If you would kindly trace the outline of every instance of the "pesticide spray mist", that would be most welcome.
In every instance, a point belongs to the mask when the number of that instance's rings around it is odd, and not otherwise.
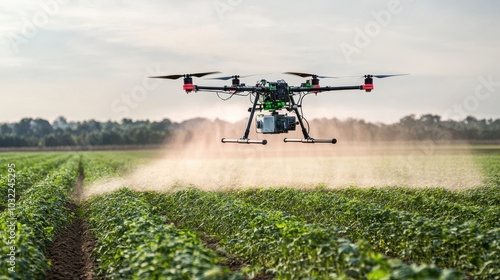
[[[283,137],[301,138],[300,132],[294,132],[287,135],[266,135],[251,133],[252,139],[268,139],[268,145],[236,144],[222,144],[220,138],[239,138],[246,122],[232,124],[217,120],[213,121],[199,119],[185,123],[161,153],[161,157],[148,164],[140,166],[131,172],[119,178],[110,178],[93,183],[85,188],[84,197],[111,191],[123,187],[128,187],[138,190],[168,191],[185,187],[195,187],[206,190],[222,190],[261,187],[277,187],[282,186],[305,189],[320,186],[331,188],[354,186],[362,187],[397,186],[420,187],[469,188],[479,186],[482,181],[479,170],[466,146],[454,147],[437,145],[431,141],[422,141],[414,143],[385,143],[345,142],[339,137],[337,144],[317,144],[283,143]],[[314,125],[314,136],[325,138],[335,135],[335,128],[317,121]]]

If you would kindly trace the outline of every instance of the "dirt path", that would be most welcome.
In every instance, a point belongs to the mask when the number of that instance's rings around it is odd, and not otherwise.
[[[68,205],[69,209],[75,214],[71,224],[67,227],[55,241],[52,247],[48,251],[46,256],[52,263],[52,269],[49,273],[47,279],[67,280],[68,279],[91,280],[96,278],[93,273],[93,269],[95,264],[91,256],[91,252],[94,247],[95,241],[89,231],[88,225],[83,219],[78,216],[78,204],[82,193],[84,176],[82,167],[80,167],[80,173],[75,190],[72,197],[74,201]]]

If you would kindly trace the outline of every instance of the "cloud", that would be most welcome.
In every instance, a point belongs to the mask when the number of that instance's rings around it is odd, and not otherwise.
[[[368,39],[369,43],[347,61],[339,46],[343,43],[355,44],[356,28],[364,30],[368,24],[375,21],[373,14],[387,9],[388,1],[360,1],[356,4],[344,1],[317,1],[314,5],[301,2],[265,1],[156,1],[141,2],[125,0],[106,1],[80,0],[61,5],[38,30],[37,34],[21,45],[16,55],[5,35],[0,43],[2,86],[15,94],[8,97],[9,102],[18,103],[17,94],[40,107],[23,107],[0,113],[0,120],[33,116],[40,117],[67,114],[70,119],[82,118],[115,119],[123,117],[110,109],[112,102],[124,95],[130,95],[136,86],[141,85],[149,67],[157,67],[165,74],[218,70],[234,74],[275,73],[264,77],[270,79],[284,78],[292,84],[299,84],[303,79],[276,74],[285,71],[301,71],[336,76],[375,73],[411,73],[411,76],[377,81],[374,96],[325,94],[310,100],[309,115],[316,117],[364,117],[385,121],[396,120],[401,115],[429,110],[440,112],[461,102],[473,92],[479,77],[491,75],[500,81],[497,65],[500,36],[495,29],[499,22],[495,12],[500,4],[494,1],[475,3],[464,1],[401,1],[402,13],[392,15],[390,23]],[[246,114],[247,99],[223,103],[210,94],[197,93],[186,97],[179,81],[163,81],[127,116],[141,119],[170,117],[180,119],[198,116],[225,116],[229,119]],[[6,0],[0,4],[0,31],[4,34],[23,34],[23,24],[44,8],[40,5],[59,0],[43,0],[39,2]],[[487,102],[482,102],[474,113],[500,117],[492,104],[500,102],[498,95],[492,95]],[[47,101],[46,96],[67,96],[65,92],[72,92],[65,104]],[[322,80],[323,84],[359,83],[359,80]],[[222,15],[213,3],[225,3],[231,6]],[[244,81],[252,85],[256,78]],[[196,80],[200,83],[211,83],[205,80]]]

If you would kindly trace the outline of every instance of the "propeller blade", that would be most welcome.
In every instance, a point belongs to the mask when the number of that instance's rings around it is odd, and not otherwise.
[[[386,75],[372,75],[373,77],[383,79],[381,78],[393,77],[398,76],[409,75],[407,74],[388,74]]]
[[[328,76],[324,76],[313,74],[308,73],[294,72],[285,72],[282,74],[287,74],[294,75],[302,77],[311,77],[316,76],[318,78],[338,78],[336,77]]]
[[[390,77],[401,76],[408,75],[410,74],[376,74],[378,75],[366,74],[368,75],[358,76],[360,75],[353,76],[349,76],[331,77],[326,77],[329,78],[365,78],[369,76],[373,78],[378,78],[380,79]],[[323,76],[316,76],[319,78],[325,77]]]
[[[367,78],[365,77],[369,76],[373,78],[377,78],[380,79],[392,77],[401,76],[410,75],[408,74],[393,74],[381,75],[377,75],[367,74],[369,75],[359,76],[349,76],[347,77],[354,78],[352,77],[359,78]]]
[[[168,75],[166,76],[149,76],[149,78],[153,78],[168,79],[172,79],[174,80],[184,76],[185,75]]]
[[[236,75],[234,76],[227,76],[221,77],[209,78],[207,79],[216,80],[227,80],[234,79],[236,77],[240,77]]]
[[[208,75],[219,73],[222,73],[218,71],[213,71],[215,72],[208,72],[198,73],[190,74],[190,76],[198,77],[198,78]]]
[[[217,71],[213,72],[206,72],[190,74],[178,74],[162,76],[149,76],[149,78],[153,78],[168,79],[172,79],[174,80],[183,77],[188,76],[201,77],[212,74],[221,73]]]
[[[249,74],[251,75],[246,75],[242,76],[238,75],[227,76],[219,77],[209,78],[207,79],[218,80],[227,80],[239,78],[244,78],[253,76],[262,75],[267,75],[265,74]],[[269,74],[268,72],[267,74]]]
[[[308,73],[292,72],[285,72],[282,74],[287,74],[294,75],[302,77],[308,77],[313,75]]]

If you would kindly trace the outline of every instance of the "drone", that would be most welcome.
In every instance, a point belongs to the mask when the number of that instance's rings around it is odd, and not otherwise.
[[[304,78],[310,78],[299,86],[290,86],[285,80],[269,81],[261,79],[253,86],[247,86],[239,80],[253,75],[242,76],[236,75],[210,78],[216,80],[231,80],[232,85],[216,86],[193,85],[193,77],[200,78],[209,75],[221,73],[220,71],[188,74],[180,74],[161,76],[152,76],[148,78],[170,79],[174,80],[184,78],[183,90],[187,93],[202,91],[215,93],[223,100],[227,100],[235,96],[250,96],[252,107],[248,108],[250,115],[243,137],[236,139],[221,138],[221,143],[256,144],[266,145],[268,140],[255,140],[249,139],[250,129],[255,115],[256,132],[264,134],[279,134],[297,130],[299,124],[303,135],[302,139],[283,138],[285,143],[323,143],[334,144],[338,142],[335,138],[327,139],[319,139],[309,136],[309,125],[302,112],[302,102],[305,96],[322,92],[333,91],[360,90],[370,92],[374,89],[373,78],[385,78],[406,75],[408,74],[365,75],[360,77],[364,79],[364,84],[360,85],[336,86],[320,86],[320,79],[337,77],[325,76],[307,73],[295,72],[284,72],[283,74],[295,75]],[[225,94],[225,99],[220,95]]]

